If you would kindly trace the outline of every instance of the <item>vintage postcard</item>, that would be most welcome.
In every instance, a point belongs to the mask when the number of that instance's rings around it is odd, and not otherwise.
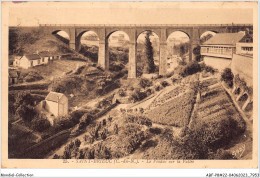
[[[2,159],[2,168],[258,168],[258,7],[258,2],[2,2],[2,47],[1,62],[2,82],[1,105]]]

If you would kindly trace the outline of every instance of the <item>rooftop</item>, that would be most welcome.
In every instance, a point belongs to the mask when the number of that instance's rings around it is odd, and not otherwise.
[[[236,33],[219,33],[214,36],[202,44],[205,45],[231,45],[235,46],[245,35],[243,32],[240,32]]]
[[[43,57],[49,57],[53,55],[49,52],[47,51],[42,51],[38,53],[40,54],[39,55]]]
[[[26,54],[25,57],[30,60],[34,60],[41,59],[41,57],[37,54]]]
[[[63,95],[64,97],[64,94],[55,92],[51,92],[46,96],[46,100],[55,102],[59,102],[59,100],[60,100]]]

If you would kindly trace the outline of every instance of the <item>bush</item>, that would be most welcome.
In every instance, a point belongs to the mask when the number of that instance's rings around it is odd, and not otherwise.
[[[54,126],[53,128],[55,131],[56,132],[63,130],[69,129],[73,127],[78,124],[79,124],[81,118],[85,112],[86,111],[82,111],[78,110],[71,113],[71,114],[67,116],[63,116],[59,117],[55,120]]]
[[[151,120],[143,116],[133,115],[127,115],[125,118],[125,122],[130,123],[134,123],[142,125],[147,125],[145,126],[151,127],[152,125],[152,124]]]
[[[224,81],[231,89],[233,86],[233,80],[234,76],[230,68],[225,68],[221,75],[221,80]]]
[[[25,82],[32,82],[42,80],[43,78],[38,72],[32,71],[30,72],[23,78]]]
[[[89,125],[94,118],[93,116],[87,113],[86,113],[80,118],[80,122],[87,124],[86,125],[86,126]]]
[[[147,97],[147,94],[145,92],[141,92],[140,89],[135,89],[132,94],[131,94],[129,99],[131,100],[129,101],[135,102],[140,101]]]
[[[53,157],[53,159],[60,159],[62,158],[58,155],[56,153]]]
[[[209,66],[204,63],[202,64],[201,65],[202,70],[206,71],[207,72],[211,72],[209,73],[213,74],[218,70],[213,68],[214,67]]]
[[[111,71],[115,71],[116,72],[121,71],[124,67],[124,65],[120,63],[116,62],[112,62],[114,63],[110,64],[109,69]]]
[[[157,135],[162,133],[162,132],[161,128],[155,127],[156,128],[151,128],[148,130],[152,133]]]
[[[15,109],[16,109],[22,105],[28,105],[33,106],[34,104],[34,97],[28,92],[19,92],[18,95],[15,96],[15,101],[14,105]]]
[[[112,157],[111,150],[108,148],[101,142],[102,143],[94,144],[96,145],[89,147],[91,148],[85,148],[78,151],[77,150],[77,154],[72,158],[81,159],[111,159]]]
[[[140,83],[139,81],[139,85],[143,88],[149,87],[152,86],[152,81],[147,79],[141,78]]]
[[[31,122],[37,114],[37,113],[34,108],[33,106],[29,105],[21,105],[17,108],[16,112],[16,116],[17,116],[21,119],[22,119],[27,122]]]
[[[84,65],[83,66],[79,66],[74,73],[76,75],[82,74],[81,73],[83,70],[84,69],[87,67]]]
[[[31,125],[33,129],[34,130],[40,132],[42,132],[46,130],[51,126],[49,121],[46,117],[46,116],[42,114],[37,114],[39,115],[35,116],[34,120],[33,120]]]
[[[122,150],[121,150],[125,155],[133,153],[141,144],[144,139],[145,139],[144,134],[144,133],[141,128],[141,127],[135,124],[127,124],[120,130],[119,134],[118,139],[118,143],[122,148]]]
[[[200,63],[199,65],[197,61],[193,61],[189,63],[181,69],[183,70],[179,72],[181,73],[179,74],[183,77],[187,77],[186,76],[194,74],[201,71],[201,68]]]
[[[50,87],[51,91],[67,94],[70,94],[75,92],[76,91],[81,91],[81,86],[84,82],[79,76],[75,76],[73,77],[67,77],[57,81],[53,81],[53,82]],[[85,90],[81,92],[86,92]]]
[[[169,86],[169,83],[166,81],[162,81],[161,84],[163,87]]]
[[[221,160],[226,160],[235,159],[233,155],[229,152],[222,149],[218,149],[215,153],[210,154],[208,159]]]
[[[174,75],[174,71],[173,71],[169,73],[167,73],[166,77],[169,78]]]
[[[145,92],[147,96],[149,96],[153,93],[155,92],[151,89],[149,87]]]
[[[91,59],[92,62],[97,62],[98,60],[98,47],[94,46],[93,47],[89,47],[85,45],[84,45],[80,48],[82,49],[78,52],[80,53],[87,57]]]
[[[124,90],[125,89],[119,89],[118,92],[119,96],[123,97],[127,95],[126,94]]]
[[[188,64],[184,61],[184,60],[180,60],[178,63],[178,64],[184,66]]]
[[[77,111],[73,111],[72,114],[71,112],[69,116],[72,121],[74,124],[78,124],[81,118],[85,113],[85,111],[79,110],[75,110]]]
[[[171,80],[173,84],[177,82],[179,80],[177,78],[173,77],[172,76]]]
[[[112,102],[112,99],[110,98],[105,98],[99,102],[97,107],[100,108],[106,108],[110,106],[111,106]]]
[[[216,150],[224,146],[228,145],[233,138],[241,134],[245,131],[245,123],[243,122],[237,122],[239,121],[233,119],[232,117],[227,114],[227,118],[226,118],[219,120],[210,120],[204,121],[201,123],[197,123],[189,132],[189,136],[190,136],[195,140],[193,141],[199,142],[203,145],[207,146],[211,149]]]
[[[160,85],[156,85],[158,86],[155,86],[155,91],[160,91],[161,90],[161,86]]]

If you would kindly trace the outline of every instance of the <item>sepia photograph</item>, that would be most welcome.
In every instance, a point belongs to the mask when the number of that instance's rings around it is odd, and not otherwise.
[[[2,166],[10,168],[27,168],[100,167],[137,167],[163,168],[182,167],[197,168],[201,167],[230,168],[258,168],[258,31],[257,2],[15,2],[2,2],[2,117]]]

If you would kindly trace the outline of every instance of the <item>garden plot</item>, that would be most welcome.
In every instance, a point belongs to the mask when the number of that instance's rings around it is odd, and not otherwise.
[[[194,74],[192,75],[187,76],[183,78],[182,77],[181,83],[184,84],[189,84],[190,83],[198,80],[199,76],[198,74]]]
[[[209,87],[210,86],[218,83],[218,79],[216,78],[206,78],[208,79],[204,79],[201,83],[202,86],[205,87]]]
[[[176,97],[181,94],[183,94],[186,90],[186,88],[185,87],[177,86],[177,87],[170,91],[160,96],[153,101],[149,107],[150,109],[153,108],[160,106],[170,100]]]
[[[241,122],[241,119],[234,106],[232,102],[221,85],[219,86],[210,87],[211,86],[215,84],[215,80],[213,80],[208,79],[204,81],[203,80],[202,85],[206,87],[209,87],[208,90],[205,91],[202,96],[197,109],[196,114],[197,119],[210,120],[221,120],[222,118],[226,118],[230,116],[239,122]]]
[[[199,110],[199,117],[202,118],[206,117],[212,114],[220,112],[224,108],[228,109],[231,105],[231,103],[227,103],[223,105],[219,105],[217,104],[211,107],[207,107]]]
[[[191,90],[165,103],[160,105],[160,106],[148,111],[147,115],[153,122],[168,125],[180,127],[186,126],[189,122],[190,117],[193,106],[195,102],[195,92]]]

